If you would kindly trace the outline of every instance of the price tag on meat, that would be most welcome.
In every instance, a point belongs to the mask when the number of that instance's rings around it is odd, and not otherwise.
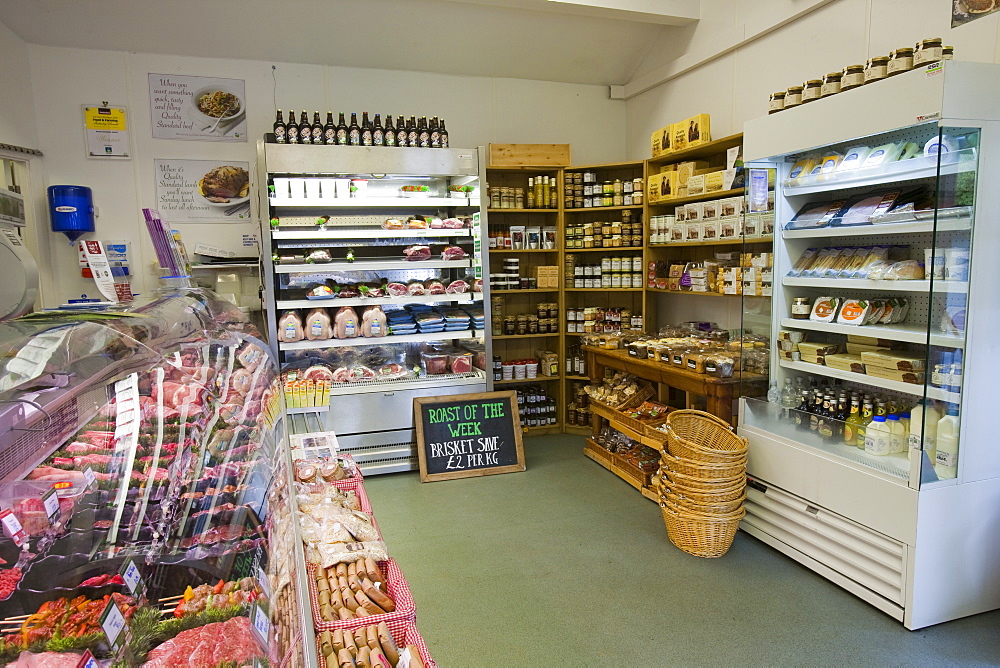
[[[140,573],[133,560],[130,558],[125,561],[120,572],[125,582],[133,596],[137,598],[146,590]]]
[[[0,513],[0,523],[2,523],[4,533],[19,547],[23,545],[26,539],[26,534],[20,522],[9,508]]]
[[[50,524],[54,524],[59,514],[59,499],[56,488],[54,486],[42,496],[42,502],[47,516],[49,520]]]
[[[100,665],[95,658],[89,649],[84,652],[76,666],[76,668],[100,668]]]
[[[255,604],[251,611],[251,625],[255,636],[262,648],[267,652],[269,647],[270,621],[266,612],[260,606]]]
[[[270,582],[268,576],[262,567],[258,566],[257,571],[257,580],[263,595],[266,599],[271,600]]]
[[[88,489],[89,488],[93,487],[96,482],[96,476],[93,471],[89,465],[83,469],[83,475],[86,481]]]
[[[124,616],[113,599],[108,604],[100,618],[100,624],[111,646],[117,650],[120,646],[120,640],[123,640],[122,633],[126,626],[126,621]]]

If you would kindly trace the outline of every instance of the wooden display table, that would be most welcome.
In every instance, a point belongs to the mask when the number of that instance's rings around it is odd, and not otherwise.
[[[588,358],[587,367],[592,381],[597,382],[604,377],[606,368],[623,371],[660,385],[675,388],[681,391],[706,397],[706,411],[733,424],[733,403],[739,396],[741,383],[753,383],[753,395],[759,395],[766,387],[766,377],[759,374],[744,372],[729,378],[722,378],[696,373],[661,362],[631,357],[624,350],[607,350],[590,346],[582,346]],[[661,387],[660,398],[665,398]],[[595,420],[594,429],[598,427]]]

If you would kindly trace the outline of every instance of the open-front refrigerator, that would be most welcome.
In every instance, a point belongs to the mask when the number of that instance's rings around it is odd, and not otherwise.
[[[742,397],[739,433],[750,441],[749,482],[744,529],[914,629],[1000,607],[1000,512],[1000,462],[995,434],[997,361],[994,339],[1000,319],[1000,297],[991,278],[1000,261],[1000,241],[994,218],[1000,206],[1000,108],[1000,67],[949,60],[746,123],[744,144],[748,168],[775,169],[776,228],[771,336],[771,397]],[[767,197],[764,178],[755,194],[752,182],[748,199]]]
[[[439,149],[287,145],[259,142],[258,161],[262,217],[267,317],[271,347],[281,362],[282,382],[289,413],[316,414],[323,429],[336,431],[341,449],[353,455],[366,475],[417,469],[411,402],[418,397],[486,392],[493,386],[486,372],[491,354],[484,327],[489,318],[483,242],[486,218],[480,175],[485,174],[484,149]]]

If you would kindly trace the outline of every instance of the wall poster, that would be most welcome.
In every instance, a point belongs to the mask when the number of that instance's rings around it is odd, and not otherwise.
[[[126,108],[121,106],[112,107],[108,106],[85,106],[84,111],[86,142],[88,157],[106,157],[129,158],[129,141],[126,116]]]
[[[1000,11],[1000,0],[952,0],[953,6],[951,27],[954,28],[995,12]]]
[[[250,217],[249,163],[237,161],[154,159],[157,206],[164,220],[175,223],[208,221],[223,222],[243,222]]]
[[[246,142],[246,115],[245,80],[149,73],[148,79],[152,134],[154,138],[168,139],[231,142]]]

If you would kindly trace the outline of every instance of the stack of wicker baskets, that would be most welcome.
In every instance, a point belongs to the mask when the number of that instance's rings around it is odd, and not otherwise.
[[[748,443],[734,434],[728,423],[708,413],[692,410],[679,410],[670,413],[666,422],[667,442],[661,458],[659,491],[661,509],[670,541],[684,552],[703,557],[720,557],[728,551],[744,513],[746,470]]]

